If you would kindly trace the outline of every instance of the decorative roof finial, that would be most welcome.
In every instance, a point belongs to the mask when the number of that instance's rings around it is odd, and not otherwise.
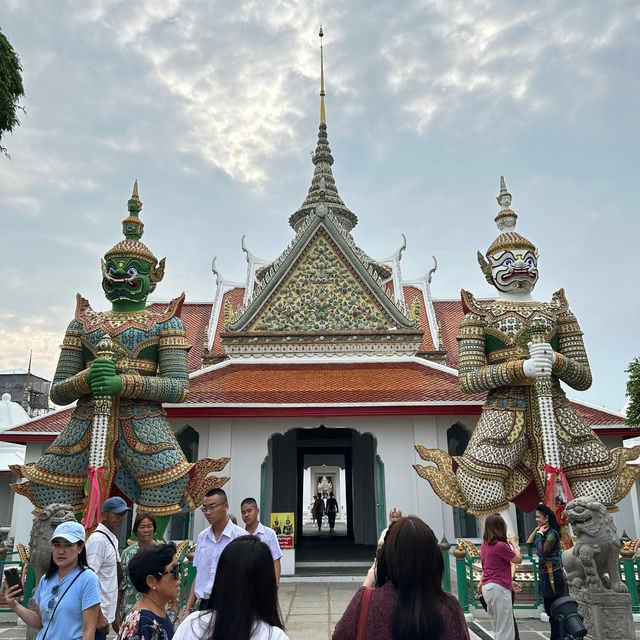
[[[501,207],[501,209],[495,219],[496,224],[499,230],[506,232],[514,231],[517,219],[517,215],[510,208],[512,197],[506,187],[505,181],[503,175],[500,178],[500,192],[496,198]]]
[[[289,223],[296,232],[307,218],[315,214],[317,205],[321,202],[320,191],[324,191],[324,199],[327,207],[345,229],[349,232],[357,223],[357,216],[350,211],[339,196],[332,173],[331,167],[334,161],[328,142],[325,112],[325,104],[323,50],[322,42],[323,30],[320,26],[319,34],[321,45],[321,107],[317,146],[312,155],[312,161],[315,166],[313,178],[307,196],[299,209],[290,216]]]
[[[323,54],[323,48],[322,43],[323,33],[322,26],[320,26],[319,35],[320,39],[321,59],[321,88],[320,95],[321,99],[320,116],[320,124],[326,124],[325,109],[325,104],[324,99],[325,95],[324,84],[324,77]]]
[[[143,234],[144,224],[139,219],[138,215],[142,208],[142,203],[139,198],[137,178],[134,183],[131,199],[129,199],[127,208],[129,213],[128,217],[122,222],[123,228],[123,233],[128,240],[140,240]]]

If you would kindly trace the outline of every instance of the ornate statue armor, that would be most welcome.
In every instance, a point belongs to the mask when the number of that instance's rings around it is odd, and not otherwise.
[[[436,463],[437,467],[414,465],[418,473],[430,482],[437,494],[446,502],[480,516],[506,509],[510,500],[528,512],[551,495],[555,502],[569,501],[571,491],[574,496],[593,496],[613,512],[616,504],[626,495],[638,474],[624,464],[640,455],[638,451],[620,448],[609,451],[568,401],[560,385],[560,380],[577,390],[589,389],[592,381],[580,327],[568,304],[563,290],[557,291],[548,303],[530,300],[530,293],[537,280],[537,250],[532,243],[513,231],[517,215],[509,209],[511,198],[502,179],[498,201],[503,207],[495,221],[502,233],[489,248],[485,258],[478,252],[478,258],[488,281],[500,291],[500,300],[480,302],[467,291],[461,291],[465,314],[459,330],[459,380],[462,391],[470,394],[488,392],[481,416],[463,455],[452,458],[444,451],[416,447],[422,458]]]
[[[90,495],[92,478],[102,498],[115,492],[138,504],[139,509],[162,517],[195,508],[209,488],[223,485],[228,478],[207,477],[210,472],[222,470],[229,459],[202,459],[193,464],[187,461],[167,420],[161,402],[177,403],[186,401],[189,390],[187,355],[189,347],[180,314],[184,294],[158,311],[146,309],[146,298],[164,274],[164,258],[160,263],[140,240],[143,224],[137,217],[141,207],[136,184],[129,206],[129,217],[122,223],[126,238],[108,251],[103,262],[103,289],[115,308],[111,311],[97,312],[78,294],[74,321],[67,328],[51,392],[53,403],[65,405],[77,400],[77,404],[67,425],[38,462],[24,465],[15,470],[29,481],[13,485],[15,491],[28,497],[39,509],[54,502],[71,504],[77,513],[87,509],[86,492]],[[96,426],[95,416],[106,402],[106,424]],[[106,339],[112,354],[105,360],[101,351]],[[107,374],[94,373],[100,366],[106,367]],[[100,500],[92,508],[99,513]],[[92,462],[91,455],[97,456],[98,464]]]

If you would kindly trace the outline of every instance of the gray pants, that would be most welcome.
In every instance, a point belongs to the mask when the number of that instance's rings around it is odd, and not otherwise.
[[[515,636],[511,597],[511,591],[504,587],[495,583],[490,583],[482,585],[482,593],[487,605],[487,609],[493,624],[495,640],[513,640]]]

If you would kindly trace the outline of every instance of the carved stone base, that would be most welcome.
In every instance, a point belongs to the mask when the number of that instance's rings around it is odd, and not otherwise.
[[[635,640],[635,633],[631,605],[631,599],[629,593],[601,592],[590,592],[583,589],[570,589],[570,595],[578,602],[578,610],[588,630],[585,640]]]

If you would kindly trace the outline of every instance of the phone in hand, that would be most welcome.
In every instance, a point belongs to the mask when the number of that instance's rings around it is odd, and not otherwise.
[[[20,592],[16,595],[20,596],[25,594],[24,593],[19,570],[15,568],[4,569],[4,576],[8,586],[10,588],[16,585],[20,585]]]

